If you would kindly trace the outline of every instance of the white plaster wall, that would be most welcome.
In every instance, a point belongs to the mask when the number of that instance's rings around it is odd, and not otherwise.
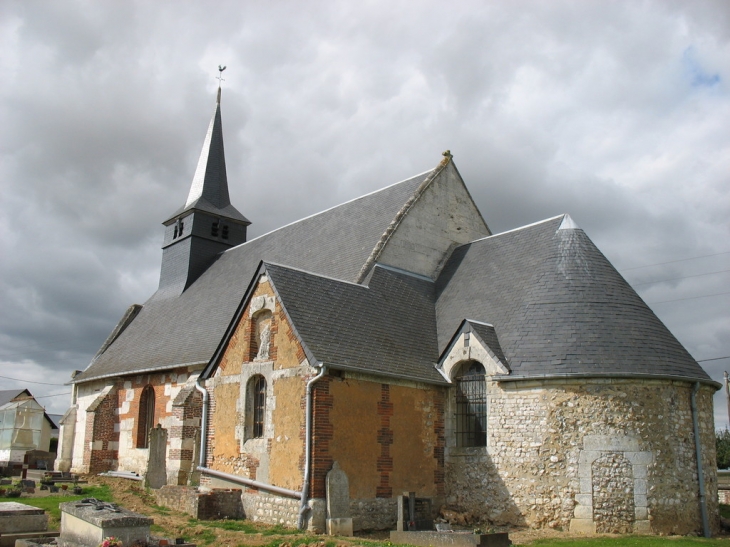
[[[439,175],[434,179],[408,212],[384,248],[377,262],[420,274],[434,279],[454,247],[489,235],[488,230],[453,163],[449,163]]]

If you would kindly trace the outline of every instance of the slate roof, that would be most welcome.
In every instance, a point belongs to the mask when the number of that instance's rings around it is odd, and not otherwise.
[[[291,267],[343,280],[354,281],[374,248],[402,206],[433,171],[422,174],[296,222],[226,251],[179,297],[157,300],[153,297],[145,303],[137,316],[103,352],[99,354],[88,368],[74,378],[73,383],[104,377],[207,363],[214,353],[261,260],[286,264]]]
[[[434,367],[438,357],[436,341],[436,325],[433,306],[434,284],[431,280],[379,266],[375,266],[367,286],[344,282],[273,264],[265,264],[266,270],[281,301],[300,338],[315,360],[335,369],[354,370],[441,384],[446,382]]]
[[[186,211],[193,209],[197,209],[236,220],[246,224],[251,224],[230,202],[227,179],[220,105],[220,88],[219,88],[215,110],[208,128],[188,197],[184,206],[174,213],[166,223],[170,222]]]
[[[590,240],[582,230],[574,227],[566,215],[519,229],[485,238],[456,248],[437,281],[436,312],[439,346],[441,352],[464,317],[492,324],[511,370],[510,378],[568,375],[658,375],[709,381],[709,377]],[[564,229],[559,229],[565,218]]]

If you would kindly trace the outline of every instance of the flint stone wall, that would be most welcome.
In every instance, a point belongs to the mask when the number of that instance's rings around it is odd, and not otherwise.
[[[684,534],[702,531],[690,397],[693,384],[686,382],[647,380],[583,379],[570,384],[565,381],[488,382],[488,448],[465,448],[447,447],[446,462],[447,505],[461,511],[470,512],[474,521],[570,529],[587,532],[612,531],[664,534]],[[713,532],[719,531],[715,445],[711,387],[701,386],[697,399],[708,511]]]

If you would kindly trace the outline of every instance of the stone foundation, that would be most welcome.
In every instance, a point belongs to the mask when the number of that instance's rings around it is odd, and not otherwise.
[[[165,485],[161,489],[152,491],[158,504],[187,514],[199,520],[230,519],[238,519],[245,518],[240,489],[214,489],[210,491],[202,492],[193,487]]]

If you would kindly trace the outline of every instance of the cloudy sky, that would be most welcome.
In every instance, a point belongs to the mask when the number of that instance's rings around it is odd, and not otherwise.
[[[214,102],[218,64],[226,64],[222,109],[231,200],[252,222],[251,237],[434,167],[448,148],[494,233],[569,212],[698,361],[726,357],[701,363],[718,382],[730,364],[730,55],[730,4],[726,1],[558,2],[315,1],[183,2],[41,2],[4,0],[0,5],[0,376],[0,390],[27,386],[53,412],[62,413],[69,404],[65,383],[74,369],[83,369],[130,303],[142,303],[157,289],[163,232],[160,223],[184,203]],[[716,396],[716,424],[723,428],[728,421],[723,391]]]

